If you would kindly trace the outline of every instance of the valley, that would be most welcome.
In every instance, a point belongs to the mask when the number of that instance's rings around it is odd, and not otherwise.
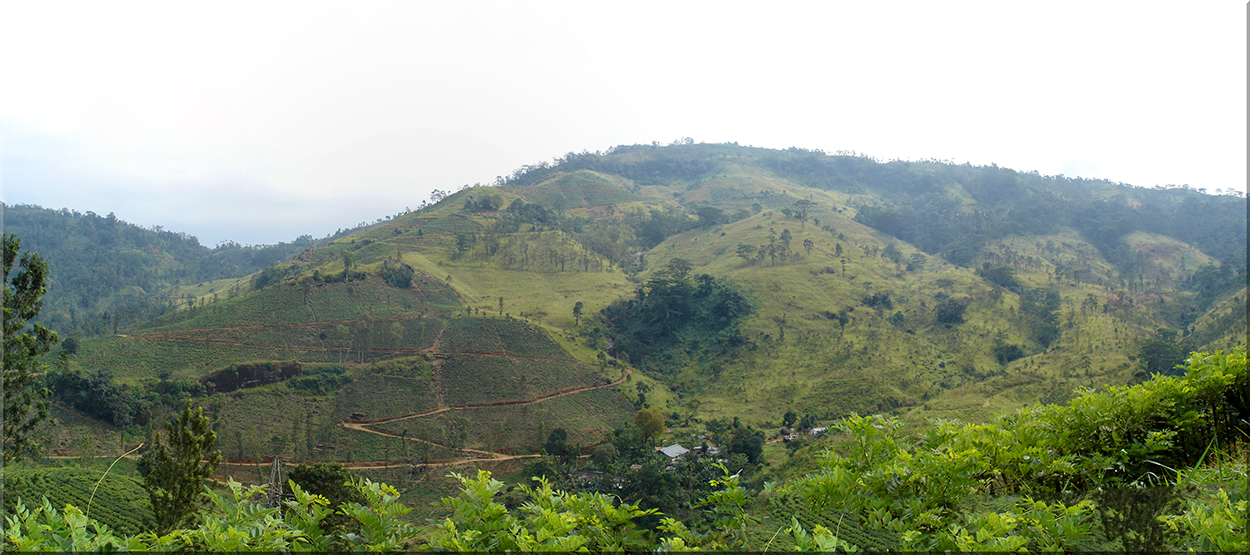
[[[1176,371],[1190,351],[1230,352],[1246,345],[1245,198],[1174,188],[1142,189],[1116,183],[936,162],[891,162],[800,149],[772,150],[725,144],[629,145],[524,167],[489,186],[467,186],[359,229],[282,251],[289,255],[250,273],[158,287],[127,306],[127,317],[76,314],[70,301],[51,302],[44,320],[59,328],[63,343],[48,359],[58,421],[48,427],[52,456],[102,456],[152,441],[158,424],[189,399],[208,416],[225,460],[219,476],[264,483],[258,464],[276,457],[287,463],[333,463],[398,484],[404,504],[425,507],[451,490],[442,469],[481,467],[524,481],[523,474],[547,470],[570,478],[577,464],[631,476],[625,452],[641,411],[660,415],[662,434],[646,443],[717,444],[746,458],[725,460],[754,489],[817,469],[816,454],[833,443],[813,439],[793,448],[763,437],[799,419],[824,428],[857,416],[883,415],[911,434],[948,420],[977,426],[1032,407],[1062,406],[1090,392],[1139,384]],[[124,288],[90,293],[99,306],[123,306]],[[759,434],[761,450],[750,451],[747,430]]]

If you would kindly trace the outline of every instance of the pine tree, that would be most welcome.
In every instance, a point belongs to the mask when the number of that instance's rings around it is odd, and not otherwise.
[[[16,235],[5,233],[3,237],[3,277],[4,295],[3,318],[3,369],[0,375],[0,391],[3,395],[3,462],[8,462],[39,451],[40,446],[34,435],[35,427],[46,418],[48,390],[40,385],[40,377],[45,367],[36,359],[50,351],[58,341],[57,334],[41,324],[33,324],[27,329],[27,322],[36,317],[40,311],[50,278],[47,264],[39,255],[28,251],[18,259],[21,241]],[[20,269],[13,274],[15,262],[19,263]]]
[[[139,471],[144,477],[144,487],[148,491],[152,506],[157,518],[157,531],[164,533],[188,524],[203,502],[204,483],[221,461],[221,452],[215,449],[216,435],[201,407],[193,408],[188,400],[181,415],[166,422],[164,443],[158,442],[144,455],[139,464]]]

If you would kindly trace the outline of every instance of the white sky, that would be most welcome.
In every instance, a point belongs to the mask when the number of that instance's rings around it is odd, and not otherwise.
[[[4,201],[109,214],[136,224],[189,232],[211,247],[224,239],[253,244],[288,241],[305,232],[317,236],[417,206],[434,188],[453,189],[572,151],[690,137],[701,142],[856,151],[883,159],[941,159],[1119,181],[1142,186],[1174,184],[1246,191],[1246,5],[1241,2],[866,2],[353,2],[76,2],[0,0],[0,149]]]

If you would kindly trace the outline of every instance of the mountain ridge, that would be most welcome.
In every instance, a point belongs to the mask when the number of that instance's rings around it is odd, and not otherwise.
[[[1245,199],[1181,189],[1136,189],[1105,181],[1048,177],[1001,168],[926,162],[889,162],[796,149],[781,151],[725,145],[622,146],[601,154],[569,154],[551,163],[524,167],[489,187],[466,187],[422,208],[320,245],[253,275],[235,303],[262,298],[266,289],[285,288],[295,304],[301,291],[354,287],[406,268],[455,292],[464,318],[513,318],[542,332],[582,365],[617,368],[646,364],[628,352],[614,350],[620,338],[601,310],[637,297],[639,289],[676,259],[688,265],[691,279],[703,274],[735,284],[750,297],[755,310],[741,321],[739,338],[698,337],[667,350],[662,368],[622,384],[618,394],[636,408],[652,406],[685,422],[737,416],[760,425],[776,424],[787,409],[828,420],[856,412],[895,412],[915,421],[934,416],[978,420],[1039,400],[1064,401],[1076,388],[1129,383],[1143,377],[1142,342],[1159,337],[1190,349],[1244,343],[1244,321],[1231,316],[1244,311],[1244,252],[1225,246],[1245,232]],[[386,357],[356,361],[356,380],[373,364],[391,364]],[[197,297],[197,311],[221,310],[207,293]],[[220,367],[174,369],[187,379]],[[1161,232],[1182,230],[1193,243]],[[153,376],[132,375],[136,387]],[[99,370],[79,357],[82,371]],[[101,337],[100,346],[123,339]],[[1199,225],[1180,225],[1200,215]]]

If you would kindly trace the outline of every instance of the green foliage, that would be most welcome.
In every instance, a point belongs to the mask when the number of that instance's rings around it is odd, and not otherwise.
[[[827,454],[819,472],[793,483],[791,492],[804,498],[813,512],[846,511],[861,519],[866,527],[900,533],[902,549],[915,551],[1066,550],[1087,544],[1095,527],[1095,504],[1109,512],[1101,520],[1108,538],[1116,539],[1124,549],[1166,549],[1160,534],[1147,530],[1159,514],[1183,544],[1194,546],[1240,545],[1213,531],[1244,529],[1244,500],[1212,496],[1215,511],[1191,503],[1182,516],[1167,516],[1169,501],[1182,493],[1170,485],[1176,469],[1198,464],[1206,446],[1246,441],[1250,430],[1232,414],[1240,414],[1246,370],[1244,348],[1229,354],[1192,354],[1183,377],[1158,376],[1142,384],[1099,392],[1085,391],[1066,406],[1048,405],[1027,408],[982,425],[934,420],[917,441],[904,435],[900,421],[879,416],[849,418],[836,425],[849,439]],[[1010,511],[989,513],[974,510],[972,500],[987,495],[1020,495],[1019,500]],[[1038,501],[1035,496],[1075,495],[1089,497],[1071,504]],[[1155,484],[1160,502],[1145,502],[1148,484]]]
[[[727,448],[729,453],[736,453],[744,455],[750,464],[757,464],[761,462],[764,442],[764,436],[763,432],[752,427],[742,426],[734,429],[730,432]]]
[[[39,315],[50,279],[48,265],[39,254],[28,251],[18,257],[22,238],[6,232],[3,236],[3,366],[0,385],[3,389],[3,459],[3,463],[39,453],[41,446],[35,436],[36,427],[46,418],[48,389],[41,387],[41,375],[46,367],[37,358],[49,352],[58,341],[58,335],[40,323],[34,323],[27,328],[28,322]],[[20,268],[14,273],[15,265]]]
[[[995,337],[991,352],[1000,365],[1005,365],[1013,361],[1021,358],[1025,356],[1023,349],[1018,345],[1006,342],[1004,333]]]
[[[1144,363],[1143,370],[1146,376],[1158,375],[1175,375],[1178,366],[1184,361],[1185,354],[1180,344],[1176,342],[1174,331],[1160,334],[1143,342],[1140,348],[1139,356]]]
[[[339,506],[340,512],[359,521],[359,533],[348,533],[345,537],[349,550],[356,550],[391,551],[401,550],[408,546],[410,541],[416,534],[416,526],[399,518],[412,510],[398,502],[399,492],[392,486],[366,479],[357,484],[357,489],[366,498],[364,503],[347,502]]]
[[[963,316],[965,311],[969,304],[969,299],[961,299],[949,298],[940,302],[934,309],[934,322],[942,324],[959,324],[964,322]]]
[[[147,410],[146,404],[128,387],[115,382],[111,370],[101,369],[84,376],[74,371],[55,371],[50,374],[48,381],[55,396],[81,411],[95,418],[122,428],[130,427],[139,415]]]
[[[735,285],[706,274],[697,275],[693,281],[687,278],[690,267],[688,262],[675,258],[667,268],[655,272],[645,285],[639,288],[635,299],[618,301],[601,311],[611,328],[617,349],[628,354],[631,362],[644,369],[663,375],[675,371],[674,360],[684,350],[694,348],[710,348],[717,352],[723,352],[744,341],[739,334],[739,323],[754,311],[751,302]]]
[[[21,500],[35,506],[35,500],[43,499],[51,503],[51,507],[63,507],[70,505],[85,508],[87,515],[121,534],[137,534],[149,530],[154,524],[153,511],[147,494],[140,483],[128,477],[112,475],[102,476],[99,471],[69,468],[40,468],[36,469],[6,469],[4,480],[4,493],[7,509],[11,512]]]
[[[1015,278],[1013,268],[1004,266],[1002,267],[991,267],[989,263],[985,263],[982,269],[978,272],[983,278],[1004,288],[1020,294],[1022,286]]]
[[[1012,511],[993,513],[982,513],[967,515],[963,523],[955,523],[927,534],[915,529],[905,531],[902,535],[901,548],[906,551],[927,552],[949,551],[970,552],[985,552],[1032,551],[1055,552],[1075,550],[1092,530],[1094,517],[1092,503],[1084,500],[1070,507],[1058,502],[1049,504],[1026,497],[1016,503]]]
[[[544,446],[544,450],[549,455],[556,457],[563,457],[569,454],[570,450],[566,444],[568,433],[562,428],[555,428],[548,437]]]
[[[1062,301],[1059,293],[1055,290],[1029,289],[1020,295],[1020,306],[1019,313],[1024,317],[1026,324],[1033,334],[1034,338],[1044,349],[1050,346],[1060,335],[1058,312]]]
[[[880,310],[892,310],[894,307],[893,303],[890,297],[890,292],[878,292],[868,296],[864,297],[862,301],[864,305],[872,308],[876,308]]]
[[[392,264],[390,261],[384,261],[382,269],[382,275],[384,280],[389,286],[402,289],[406,289],[411,287],[415,270],[410,266],[401,262]]]
[[[1250,528],[1247,528],[1248,502],[1244,483],[1241,492],[1234,490],[1231,494],[1222,488],[1204,494],[1202,498],[1190,500],[1182,514],[1161,516],[1160,520],[1179,538],[1178,547],[1199,552],[1244,552],[1250,549]]]
[[[141,459],[139,468],[144,477],[144,485],[147,490],[157,518],[157,529],[166,532],[182,525],[191,519],[202,502],[200,495],[204,482],[221,461],[220,451],[215,450],[216,434],[199,406],[193,411],[189,400],[180,416],[169,420],[166,425],[164,441],[158,441]]]
[[[59,512],[47,502],[31,510],[20,503],[14,515],[6,517],[5,546],[22,551],[191,551],[207,552],[350,551],[392,551],[410,549],[418,535],[416,527],[400,519],[410,509],[397,502],[398,493],[389,486],[362,479],[354,485],[365,503],[342,503],[335,509],[327,509],[328,501],[323,497],[306,492],[295,483],[290,483],[293,499],[284,500],[281,507],[268,507],[265,486],[244,487],[232,480],[227,485],[231,493],[229,499],[211,490],[203,491],[209,510],[196,515],[195,527],[173,530],[163,535],[148,533],[119,537],[107,526],[88,518],[72,504]],[[326,532],[321,523],[334,512],[354,519],[360,532]]]
[[[823,526],[817,524],[810,535],[800,523],[797,517],[791,516],[791,525],[786,531],[794,536],[795,551],[802,552],[855,552],[860,551],[858,547],[836,536]]]
[[[301,464],[289,471],[287,477],[293,485],[297,485],[305,492],[325,499],[330,507],[338,507],[346,503],[365,504],[368,500],[355,485],[358,480],[349,470],[340,464],[326,463],[316,463],[309,465]],[[349,525],[355,521],[343,513],[335,512],[324,517],[318,527],[328,531],[353,531]]]
[[[32,510],[19,500],[16,504],[12,515],[6,515],[5,546],[17,551],[28,552],[44,551],[53,552],[90,552],[143,550],[143,543],[133,538],[129,541],[115,535],[110,527],[87,517],[81,510],[72,505],[65,505],[63,511],[57,511],[45,497],[41,504]]]
[[[665,432],[665,420],[663,415],[655,409],[646,408],[638,411],[634,419],[634,426],[641,431],[646,441],[655,441]]]
[[[352,376],[343,365],[329,365],[316,367],[308,366],[303,367],[303,374],[287,381],[288,386],[294,389],[312,394],[321,395],[338,390],[352,382]]]
[[[526,499],[514,514],[494,498],[505,488],[503,483],[492,478],[489,472],[479,471],[475,478],[452,473],[462,485],[460,496],[445,498],[438,504],[452,511],[452,515],[443,520],[431,534],[429,544],[434,549],[456,551],[566,551],[619,552],[644,550],[649,547],[645,536],[632,521],[655,511],[639,509],[636,504],[618,503],[610,497],[602,494],[571,494],[555,490],[546,479],[538,479],[538,487],[519,486]]]

